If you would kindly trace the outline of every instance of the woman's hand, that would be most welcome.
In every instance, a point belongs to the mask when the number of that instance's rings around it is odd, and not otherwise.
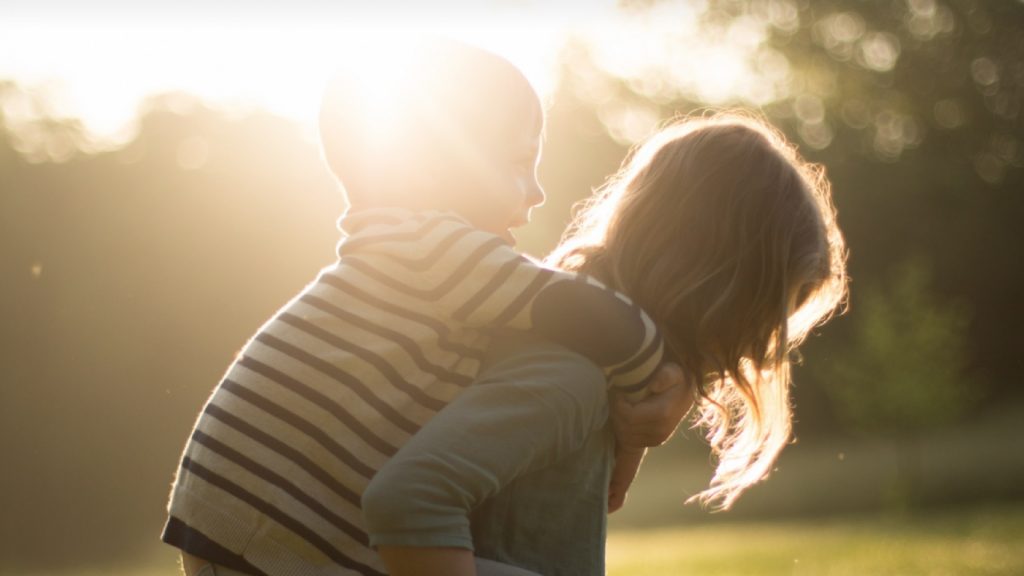
[[[648,447],[660,446],[670,438],[695,401],[693,389],[686,380],[683,370],[677,364],[667,363],[662,365],[648,389],[648,395],[635,403],[621,394],[614,395],[611,400],[611,417],[616,440],[615,463],[610,482],[608,500],[608,513],[616,511],[624,505],[628,489],[635,477]]]
[[[687,381],[681,367],[673,363],[665,363],[660,368],[653,381],[648,388],[650,394],[636,403],[632,403],[620,394],[613,395],[611,402],[611,417],[617,445],[623,449],[634,450],[663,445],[673,435],[682,420],[691,409],[695,401],[694,387]]]

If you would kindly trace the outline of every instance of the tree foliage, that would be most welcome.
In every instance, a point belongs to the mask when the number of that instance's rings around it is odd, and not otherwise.
[[[911,261],[894,268],[888,278],[877,280],[861,289],[852,322],[852,337],[830,357],[829,362],[818,364],[821,379],[841,416],[859,430],[876,434],[910,431],[917,432],[956,422],[961,415],[969,412],[981,395],[980,383],[969,378],[965,327],[969,316],[963,304],[939,301],[931,292],[927,267],[919,262]]]
[[[917,259],[932,272],[927,289],[937,299],[969,301],[973,312],[964,328],[969,386],[993,386],[992,398],[1019,397],[1020,352],[1024,339],[1015,322],[1024,319],[1024,266],[1020,265],[1019,246],[1024,245],[1024,119],[1024,3],[1003,1],[929,0],[851,2],[847,0],[711,0],[698,12],[669,10],[682,4],[655,1],[627,3],[624,11],[647,23],[610,50],[601,48],[603,38],[582,39],[568,51],[563,91],[587,103],[605,126],[609,137],[627,144],[665,120],[711,108],[738,106],[758,108],[794,140],[808,158],[826,165],[849,248],[854,305],[849,318],[841,318],[826,327],[824,339],[807,343],[807,370],[798,374],[798,402],[805,408],[799,419],[827,426],[828,417],[818,418],[812,412],[833,413],[821,391],[816,364],[827,363],[858,330],[858,290],[881,284],[887,269]],[[675,29],[696,30],[709,39],[748,39],[740,53],[743,75],[730,96],[709,103],[699,77],[678,75],[678,63],[695,45]],[[631,44],[642,44],[639,59],[630,59],[615,52],[629,52]],[[717,79],[713,67],[704,82]]]

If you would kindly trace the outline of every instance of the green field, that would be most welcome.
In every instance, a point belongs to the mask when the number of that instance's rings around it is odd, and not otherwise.
[[[825,576],[925,576],[1024,575],[1024,503],[1003,504],[898,517],[869,517],[717,524],[698,527],[671,527],[648,530],[624,530],[612,532],[608,545],[608,575],[613,576],[697,575],[706,576],[789,576],[802,575]]]
[[[847,517],[820,520],[764,521],[650,529],[613,530],[608,540],[608,576],[667,576],[671,575],[730,576],[918,576],[1016,576],[1024,574],[1024,501],[901,516]],[[140,566],[94,568],[61,572],[46,571],[47,576],[177,576],[171,550],[165,547],[153,548],[152,560]],[[13,572],[0,570],[4,576],[14,576]]]

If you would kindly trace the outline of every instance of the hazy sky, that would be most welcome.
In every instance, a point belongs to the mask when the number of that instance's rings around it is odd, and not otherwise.
[[[687,93],[710,105],[739,97],[758,106],[779,96],[775,85],[788,83],[788,66],[776,56],[758,64],[771,64],[769,82],[753,82],[750,68],[765,35],[766,22],[740,17],[723,29],[708,28],[699,22],[707,4],[699,0],[661,2],[645,10],[618,9],[616,0],[398,0],[370,2],[294,0],[290,2],[194,0],[160,3],[99,1],[5,0],[0,13],[0,77],[15,80],[23,87],[46,96],[55,115],[80,117],[92,133],[115,142],[129,139],[138,103],[147,95],[170,91],[188,91],[214,104],[244,109],[256,105],[312,126],[324,82],[336,68],[354,63],[387,72],[380,64],[393,40],[423,33],[444,35],[473,43],[507,57],[524,71],[543,97],[551,94],[555,84],[560,49],[571,36],[586,42],[596,65],[614,76],[637,82],[642,91]],[[635,108],[616,109],[600,84],[590,88],[608,127],[621,139],[636,140],[658,119]],[[35,112],[0,102],[9,121]]]
[[[555,58],[570,26],[600,19],[611,3],[591,0],[581,9],[571,2],[559,3],[553,8],[542,2],[520,1],[376,2],[368,9],[369,2],[180,2],[149,5],[143,2],[99,2],[87,3],[5,0],[0,25],[0,78],[10,78],[51,98],[58,113],[83,117],[88,127],[101,135],[114,133],[132,118],[139,100],[150,93],[184,89],[216,102],[262,106],[304,122],[314,117],[323,81],[335,68],[349,60],[371,65],[381,54],[366,48],[368,42],[380,47],[382,38],[399,38],[414,33],[436,33],[463,39],[500,53],[521,67],[543,94],[553,87]]]

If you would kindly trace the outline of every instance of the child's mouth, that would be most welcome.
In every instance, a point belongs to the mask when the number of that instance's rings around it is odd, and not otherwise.
[[[529,223],[529,218],[527,216],[520,219],[517,219],[509,225],[502,235],[503,238],[512,246],[516,245],[517,241],[513,231],[514,230],[522,227]]]

